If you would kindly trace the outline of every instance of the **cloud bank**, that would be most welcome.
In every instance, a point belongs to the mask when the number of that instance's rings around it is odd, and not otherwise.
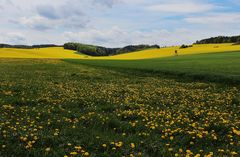
[[[46,0],[37,1],[23,0],[0,0],[0,19],[1,17],[0,33],[1,37],[0,42],[14,44],[36,44],[47,43],[62,44],[66,42],[73,41],[112,47],[122,46],[132,44],[158,44],[163,46],[168,45],[185,44],[194,42],[199,39],[219,35],[236,35],[240,34],[240,0],[205,0],[201,1],[193,0],[185,0],[181,1],[173,0],[154,0],[150,1],[146,0],[63,0],[54,0],[50,1]]]

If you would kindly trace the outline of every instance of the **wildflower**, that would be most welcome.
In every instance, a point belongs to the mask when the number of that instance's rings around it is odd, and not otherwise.
[[[71,152],[70,155],[77,155],[77,152]]]
[[[89,156],[89,154],[90,153],[86,152],[85,151],[84,156]]]
[[[102,148],[103,146],[104,148],[108,146],[106,144],[102,144]]]
[[[240,131],[236,130],[238,129],[233,128],[233,133],[234,133],[239,136],[240,136]]]
[[[186,150],[187,155],[188,154],[192,154],[191,150]]]
[[[123,142],[117,142],[119,143],[115,143],[116,148],[117,147],[121,147],[123,144]]]
[[[44,150],[47,152],[48,152],[52,149],[49,147]]]
[[[197,154],[193,157],[200,157],[202,155],[199,154]]]
[[[35,135],[33,139],[36,140],[39,138],[36,136]]]
[[[130,157],[134,157],[134,155],[132,154],[130,154]]]
[[[135,148],[135,144],[133,143],[131,143],[130,146],[132,149]]]
[[[181,154],[183,151],[183,149],[180,148],[179,151]]]
[[[239,154],[236,152],[231,152],[231,155],[235,156]]]

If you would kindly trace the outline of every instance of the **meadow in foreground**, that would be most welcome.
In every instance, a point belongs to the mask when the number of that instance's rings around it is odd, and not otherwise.
[[[31,156],[48,157],[93,156],[191,156],[239,156],[240,152],[240,97],[240,87],[236,85],[230,85],[202,82],[189,82],[141,73],[133,74],[116,71],[112,69],[95,68],[86,65],[74,64],[58,60],[28,60],[0,59],[0,156],[26,157]]]

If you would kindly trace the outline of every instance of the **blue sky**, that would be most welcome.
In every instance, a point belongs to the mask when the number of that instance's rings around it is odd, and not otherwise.
[[[180,0],[89,0],[43,0],[39,1],[33,0],[0,0],[0,43],[21,44],[38,44],[47,43],[62,44],[66,42],[71,41],[94,44],[111,47],[125,46],[131,44],[158,44],[162,46],[185,44],[189,44],[203,38],[221,35],[240,35],[240,0]]]

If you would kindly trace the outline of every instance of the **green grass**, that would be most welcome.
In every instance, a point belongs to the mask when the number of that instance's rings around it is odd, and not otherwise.
[[[62,157],[66,155],[72,157],[71,152],[77,152],[79,156],[87,155],[86,151],[92,156],[102,157],[109,156],[142,156],[146,157],[165,156],[185,156],[189,154],[197,154],[206,155],[212,153],[216,156],[232,156],[236,153],[240,154],[240,138],[238,134],[240,117],[240,89],[239,85],[229,85],[207,82],[181,82],[177,79],[173,79],[156,75],[146,75],[140,72],[136,74],[128,72],[105,68],[98,68],[91,66],[55,60],[0,59],[0,157]],[[99,61],[93,65],[104,63]],[[132,142],[136,147],[130,147]],[[149,60],[142,63],[148,63],[150,68]],[[81,150],[74,147],[81,146]],[[138,63],[141,61],[133,61]]]
[[[236,83],[240,83],[240,52],[229,52],[225,53],[204,54],[194,55],[189,55],[172,57],[155,59],[137,60],[132,61],[114,60],[65,60],[72,63],[86,64],[98,67],[103,67],[128,70],[146,72],[148,72],[160,74],[171,75],[175,76],[179,78],[192,78],[196,80],[205,80]]]

